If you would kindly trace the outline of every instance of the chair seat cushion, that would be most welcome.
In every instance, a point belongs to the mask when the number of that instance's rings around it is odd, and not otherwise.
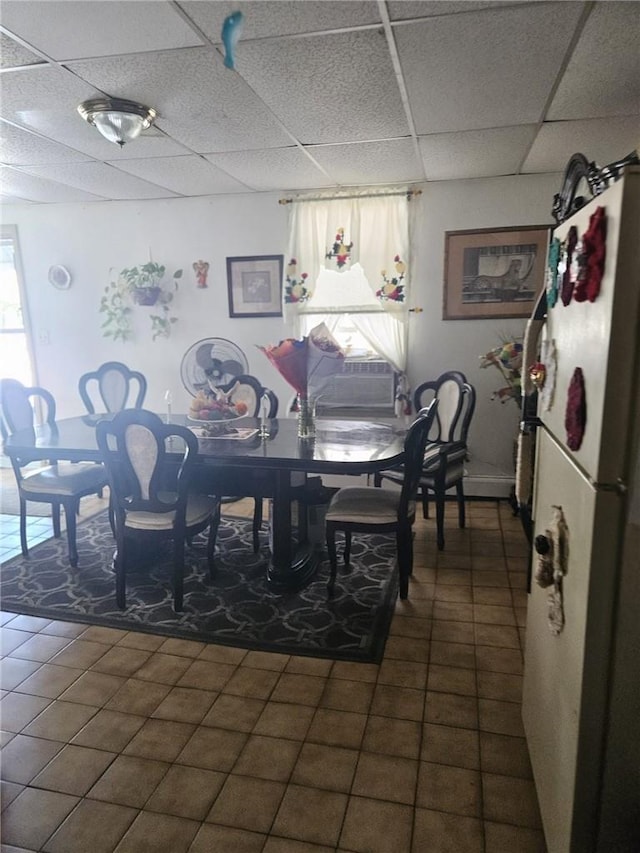
[[[107,478],[106,473],[102,465],[91,463],[69,463],[63,464],[59,463],[41,470],[24,478],[20,484],[22,492],[27,496],[31,493],[46,493],[59,495],[63,497],[72,496],[78,492],[98,490],[107,485]]]
[[[132,529],[153,531],[164,530],[172,530],[174,523],[175,511],[163,513],[140,511],[132,511],[126,513],[125,526]],[[217,499],[195,493],[189,495],[186,510],[186,528],[193,527],[206,521],[216,510]],[[160,498],[169,502],[175,501],[175,494],[167,492],[158,494]]]
[[[343,522],[361,524],[381,524],[392,523],[398,519],[398,509],[400,496],[399,492],[378,488],[355,487],[340,489],[333,497],[326,514],[326,521],[333,522]],[[415,507],[413,501],[409,506],[409,516],[415,512]]]

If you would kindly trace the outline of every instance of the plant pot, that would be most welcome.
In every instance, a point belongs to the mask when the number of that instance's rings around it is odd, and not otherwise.
[[[161,289],[158,285],[151,287],[139,287],[133,289],[133,299],[136,304],[151,306],[156,304],[161,293]]]

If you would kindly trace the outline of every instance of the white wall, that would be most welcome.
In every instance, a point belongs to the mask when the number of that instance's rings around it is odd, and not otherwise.
[[[247,353],[250,371],[275,390],[284,406],[292,392],[255,345],[276,342],[289,333],[281,318],[228,318],[226,257],[284,253],[288,207],[278,205],[278,193],[151,201],[53,205],[15,204],[3,206],[3,223],[17,225],[30,315],[35,338],[38,383],[50,389],[57,399],[59,418],[83,413],[77,391],[78,376],[106,360],[121,360],[148,376],[147,407],[164,412],[164,391],[172,390],[174,411],[185,411],[190,399],[178,375],[182,355],[191,344],[203,337],[216,336],[232,339]],[[411,203],[416,205],[415,258],[412,305],[424,307],[424,313],[411,315],[409,373],[413,385],[449,369],[461,369],[478,390],[478,404],[471,437],[472,456],[509,471],[518,416],[515,404],[502,405],[489,400],[492,391],[503,384],[497,370],[480,370],[478,356],[499,343],[502,337],[521,334],[525,321],[442,321],[444,232],[452,230],[506,226],[551,224],[551,201],[562,179],[553,175],[424,184],[423,194]],[[151,341],[147,308],[135,309],[135,340],[122,345],[101,336],[102,315],[97,312],[101,296],[109,281],[109,271],[146,262],[150,249],[154,260],[164,264],[169,272],[185,269],[173,306],[178,317],[170,338]],[[47,272],[54,263],[67,267],[73,278],[70,290],[58,291],[48,283]],[[197,289],[191,265],[198,258],[210,261],[208,289]]]

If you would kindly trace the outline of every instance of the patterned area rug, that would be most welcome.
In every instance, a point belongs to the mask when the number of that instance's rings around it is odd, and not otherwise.
[[[151,568],[127,574],[127,609],[121,612],[115,605],[115,585],[111,566],[114,544],[106,512],[84,522],[78,528],[79,569],[69,567],[65,539],[51,539],[30,550],[30,558],[16,557],[2,565],[0,593],[3,610],[55,619],[80,622],[267,651],[350,660],[380,662],[396,597],[395,536],[354,535],[350,572],[340,565],[333,599],[327,599],[328,561],[323,560],[311,585],[299,592],[274,596],[265,585],[265,570],[268,553],[266,543],[257,555],[252,553],[250,521],[223,516],[216,548],[217,578],[211,581],[207,568],[204,537],[195,540],[185,562],[184,613],[174,613],[171,585],[171,560],[162,556]]]

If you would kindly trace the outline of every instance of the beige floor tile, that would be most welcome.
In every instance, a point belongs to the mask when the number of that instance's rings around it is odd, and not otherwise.
[[[87,671],[81,676],[66,690],[59,696],[62,701],[101,707],[106,704],[124,683],[125,679],[121,677],[92,671]]]
[[[233,647],[214,644],[207,644],[200,654],[198,659],[228,664],[237,665],[241,664],[248,654],[247,650]]]
[[[72,738],[71,742],[77,745],[120,753],[145,722],[146,717],[102,709]]]
[[[478,694],[481,698],[501,700],[520,703],[522,698],[522,692],[523,676],[520,675],[485,671],[482,670],[477,672]]]
[[[477,691],[476,678],[476,673],[474,669],[466,669],[453,666],[440,666],[436,664],[431,664],[429,668],[428,683],[428,687],[429,691],[475,696]]]
[[[477,700],[473,697],[428,691],[426,696],[424,720],[427,722],[464,728],[477,729],[478,725]]]
[[[191,658],[197,658],[202,652],[206,646],[206,643],[202,642],[178,638],[166,638],[158,650],[160,653],[181,656]]]
[[[449,726],[424,723],[420,757],[423,761],[476,770],[480,769],[481,764],[480,759],[479,736],[477,731]]]
[[[506,571],[472,571],[472,583],[474,587],[484,587],[507,588],[509,585],[509,579]]]
[[[483,624],[475,623],[476,644],[483,646],[496,646],[506,648],[520,649],[520,645],[518,632],[516,626]]]
[[[260,699],[268,699],[279,677],[279,673],[267,670],[262,670],[246,667],[239,667],[224,686],[223,692],[233,695],[245,696]]]
[[[9,657],[5,657],[2,661],[0,668],[0,689],[9,691],[14,689],[28,678],[40,668],[44,666],[39,662]]]
[[[241,776],[229,775],[207,817],[207,822],[219,823],[254,832],[267,833],[270,829],[286,788],[286,784],[270,780],[257,779]]]
[[[166,641],[165,637],[159,635],[155,635],[132,631],[125,634],[117,643],[118,647],[125,646],[123,647],[135,648],[152,652],[158,650],[162,644]]]
[[[110,650],[110,646],[105,644],[89,641],[82,638],[75,638],[65,648],[52,658],[51,662],[58,665],[87,669],[99,660],[104,654]]]
[[[521,713],[521,707],[519,703],[505,702],[489,699],[479,699],[479,726],[481,730],[501,734],[517,736],[524,736],[524,731]]]
[[[331,678],[344,679],[350,681],[364,681],[372,683],[376,682],[378,678],[379,668],[378,664],[368,663],[363,663],[344,661],[335,661],[331,673]]]
[[[170,685],[176,685],[187,670],[192,664],[192,660],[189,658],[155,652],[136,673],[136,679]]]
[[[475,669],[475,649],[474,645],[460,642],[445,642],[432,640],[431,647],[430,663],[443,666],[456,667]]]
[[[424,707],[424,691],[411,688],[400,688],[392,685],[378,684],[375,688],[369,712],[374,715],[421,721],[423,717]]]
[[[541,829],[541,823],[534,783],[530,780],[509,776],[486,773],[482,772],[483,801],[483,815],[486,820],[502,823],[507,823],[537,829]]]
[[[2,776],[4,780],[20,784],[27,785],[48,763],[63,747],[63,743],[17,734],[2,751]]]
[[[474,625],[470,622],[450,621],[439,619],[433,620],[433,626],[431,639],[437,641],[459,643],[474,643]]]
[[[69,740],[79,732],[96,713],[99,709],[94,706],[66,702],[59,700],[55,700],[37,717],[29,725],[24,728],[23,733],[31,736],[65,742]]]
[[[225,773],[173,764],[145,805],[145,810],[169,814],[199,821],[204,820],[227,778]]]
[[[434,607],[433,615],[435,620],[440,620],[469,622],[473,622],[473,605],[469,604],[452,602],[436,601]]]
[[[324,691],[327,679],[320,677],[291,673],[282,673],[279,678],[270,696],[270,700],[274,702],[289,702],[304,705],[317,706]]]
[[[389,637],[399,636],[418,639],[429,639],[431,632],[432,620],[406,615],[401,615],[396,611],[389,629]]]
[[[335,848],[332,846],[319,845],[294,839],[290,839],[273,836],[269,836],[267,840],[262,853],[334,853]]]
[[[427,679],[427,664],[404,661],[384,660],[380,667],[378,682],[382,684],[390,684],[402,687],[406,687],[420,689],[424,689]]]
[[[218,692],[223,689],[237,668],[235,664],[222,663],[201,659],[191,661],[188,668],[177,682],[178,686],[183,687],[200,689]]]
[[[273,834],[313,843],[331,846],[337,843],[342,825],[348,799],[347,795],[339,792],[315,789],[292,784],[287,787],[273,824]]]
[[[56,698],[84,673],[84,669],[72,668],[45,663],[40,665],[39,669],[23,681],[17,689],[18,692],[41,696],[52,699]]]
[[[177,763],[207,769],[230,772],[249,737],[244,733],[201,726],[194,733],[176,760]]]
[[[283,737],[295,740],[304,740],[308,733],[314,717],[315,709],[307,705],[292,704],[269,701],[265,706],[253,729],[254,734],[276,737]]]
[[[485,587],[481,586],[473,586],[473,603],[477,604],[505,606],[512,606],[511,591],[506,588]]]
[[[152,653],[147,650],[141,650],[122,646],[118,646],[109,649],[102,657],[93,664],[92,670],[109,674],[127,677],[133,676],[142,665],[148,660]]]
[[[25,785],[8,781],[3,779],[4,780],[0,780],[0,811],[2,811],[18,796],[25,787]]]
[[[185,723],[162,719],[148,719],[134,736],[123,750],[123,754],[170,762],[174,761],[181,752],[197,728],[194,724]]]
[[[70,643],[68,638],[45,635],[35,634],[12,651],[12,656],[18,658],[42,662],[47,662]]]
[[[519,649],[502,648],[486,646],[476,646],[476,653],[477,666],[479,670],[484,670],[496,672],[510,673],[521,675],[523,671],[522,655]]]
[[[391,636],[387,638],[385,646],[385,658],[422,663],[427,663],[429,659],[430,649],[430,642],[428,639],[414,638],[410,638],[398,636]]]
[[[30,639],[34,634],[30,632],[15,630],[10,627],[4,626],[0,629],[0,647],[3,655],[10,655],[16,649]]]
[[[547,853],[547,849],[542,831],[528,828],[496,823],[485,821],[484,825],[485,835],[485,853],[504,853],[504,851],[518,851],[518,853]]]
[[[23,614],[19,614],[14,616],[10,623],[11,629],[19,630],[27,632],[38,633],[51,624],[51,619],[39,617]]]
[[[484,604],[473,604],[474,616],[475,623],[481,623],[506,626],[515,625],[515,619],[512,606],[503,606]]]
[[[283,782],[288,781],[299,754],[301,747],[300,741],[258,735],[254,734],[250,736],[232,770],[233,774]]]
[[[420,722],[395,718],[372,716],[368,717],[361,748],[369,752],[379,753],[411,759],[417,759],[420,751],[421,731]]]
[[[305,743],[300,752],[291,777],[291,782],[298,785],[337,791],[348,793],[351,788],[359,753],[355,750],[310,743]]]
[[[513,737],[481,731],[480,736],[480,744],[481,766],[483,772],[532,779],[532,772],[526,740],[522,737]]]
[[[413,809],[406,805],[359,797],[350,797],[342,831],[339,840],[340,849],[362,853],[389,853],[389,851],[406,851],[410,850],[413,815]]]
[[[280,672],[285,670],[290,659],[288,655],[259,651],[248,651],[242,662],[242,666],[247,666],[258,669],[265,669]]]
[[[396,755],[385,755],[366,752],[361,752],[358,763],[351,793],[354,795],[413,805],[415,800],[417,775],[418,771],[418,761],[400,757]]]
[[[415,825],[411,853],[470,853],[484,853],[483,828],[482,822],[478,818],[469,817],[421,808],[416,808]],[[521,853],[517,848],[506,848],[499,853]]]
[[[325,659],[299,656],[291,656],[286,664],[285,671],[303,674],[325,677],[329,676],[333,666],[333,661]]]
[[[136,679],[127,679],[105,705],[105,709],[139,715],[150,716],[172,689],[169,685],[152,683]]]
[[[367,715],[321,708],[316,711],[307,735],[307,740],[311,742],[354,749],[360,748],[367,720]]]
[[[78,802],[78,797],[34,788],[25,788],[19,796],[7,807],[2,816],[2,835],[3,845],[10,845],[28,850],[38,850],[72,810]]]
[[[21,731],[49,705],[51,700],[46,698],[18,693],[9,693],[0,700],[0,719],[4,730],[17,733]]]
[[[113,853],[140,853],[144,851],[150,853],[187,853],[200,826],[198,822],[178,817],[142,811],[135,819]]]
[[[372,683],[357,681],[350,681],[342,679],[329,679],[320,702],[320,706],[339,710],[350,711],[358,713],[368,713],[375,687]]]
[[[156,709],[151,716],[163,719],[197,724],[201,722],[213,704],[218,695],[216,692],[207,690],[181,687],[174,687]]]
[[[471,586],[461,585],[454,585],[441,583],[437,583],[435,591],[435,602],[447,602],[465,604],[472,603],[472,597]]]
[[[115,804],[86,799],[81,801],[42,848],[48,853],[112,853],[116,846],[135,818],[137,813],[136,809]]]
[[[129,632],[125,630],[94,625],[89,627],[81,634],[82,639],[110,645],[114,645],[123,639]]]
[[[66,745],[31,782],[31,786],[79,796],[84,796],[109,765],[116,757],[116,753],[73,745]]]
[[[476,817],[481,817],[481,777],[478,771],[470,769],[421,761],[419,770],[416,803],[418,807]]]
[[[201,826],[190,848],[188,853],[212,853],[212,851],[218,851],[226,853],[262,853],[264,847],[266,835],[229,827],[206,823]]]
[[[263,700],[246,697],[221,694],[214,702],[209,711],[202,720],[202,724],[208,726],[234,730],[242,732],[251,732],[265,707],[267,703]]]
[[[449,585],[462,586],[466,587],[471,585],[471,579],[469,571],[467,568],[462,569],[458,568],[446,568],[439,562],[437,574],[437,585]]]
[[[147,800],[165,775],[169,767],[169,763],[129,756],[118,756],[107,769],[103,775],[90,790],[87,795],[91,799],[96,799],[118,804],[131,806],[138,809],[142,808]]]

